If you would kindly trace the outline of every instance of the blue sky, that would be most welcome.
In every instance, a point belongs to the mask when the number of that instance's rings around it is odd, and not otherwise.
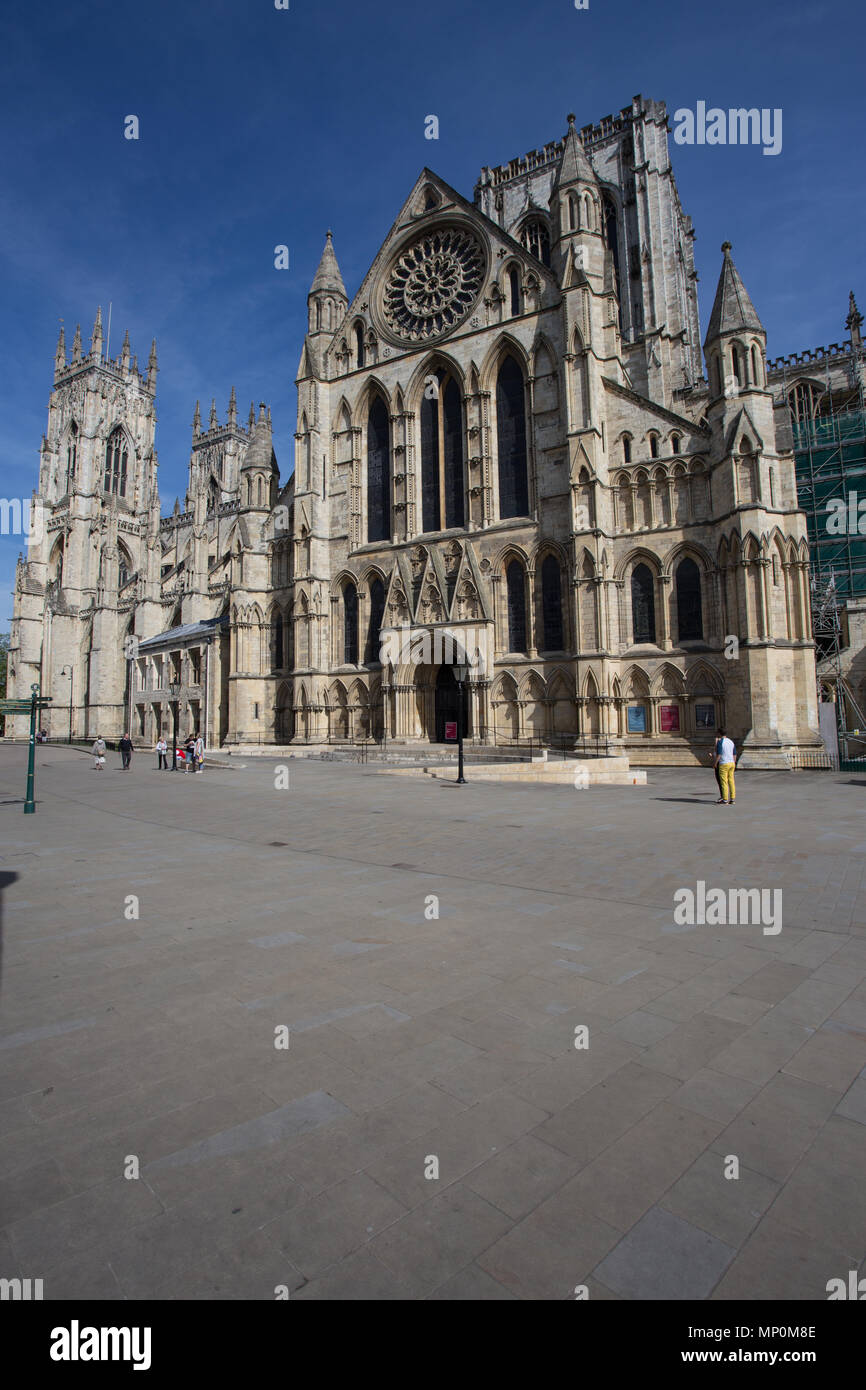
[[[579,12],[571,0],[366,0],[291,0],[288,12],[265,0],[54,3],[7,8],[0,29],[0,247],[4,308],[0,449],[1,495],[26,498],[35,486],[60,317],[69,342],[79,319],[87,348],[97,304],[113,303],[111,351],[117,353],[126,327],[142,365],[156,336],[160,363],[157,440],[163,510],[184,493],[194,401],[216,399],[221,419],[234,383],[243,416],[251,399],[270,403],[282,476],[290,472],[295,414],[294,376],[303,340],[306,294],[329,226],[349,294],[357,287],[420,170],[427,164],[470,199],[481,165],[498,164],[563,135],[572,109],[579,127],[626,106],[637,92],[666,102],[669,113],[697,104],[783,109],[783,152],[766,158],[758,147],[682,147],[670,144],[684,209],[694,218],[703,328],[707,324],[725,238],[768,331],[770,356],[842,339],[851,287],[865,310],[862,50],[866,29],[863,1],[735,0],[701,9],[688,0],[593,0]],[[0,537],[0,631],[8,629],[18,538]],[[139,116],[140,140],[123,139],[124,116]],[[274,270],[276,244],[289,246],[290,270]],[[439,141],[423,138],[426,115],[439,116]]]

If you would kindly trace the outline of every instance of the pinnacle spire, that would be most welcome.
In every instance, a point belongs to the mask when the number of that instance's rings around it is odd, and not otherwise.
[[[215,398],[212,398],[209,420],[209,430],[215,430],[218,426],[218,422]]]
[[[255,425],[255,411],[254,404],[251,400],[248,422],[248,426],[251,432]]]
[[[121,353],[121,360],[124,366],[128,366],[129,364],[131,350],[130,349],[129,333],[127,328],[124,334]]]
[[[845,326],[851,334],[852,349],[860,350],[862,346],[862,339],[861,328],[864,321],[864,315],[859,311],[853,290],[849,294],[849,312],[845,322]]]
[[[230,398],[228,410],[228,424],[235,427],[237,423],[237,403],[235,389],[232,384],[230,394]]]
[[[153,338],[148,361],[147,386],[155,390],[158,366],[156,346],[156,342]]]
[[[58,372],[63,370],[66,365],[66,353],[65,336],[63,322],[61,319],[55,362],[55,368]]]
[[[568,131],[564,140],[563,153],[554,183],[554,190],[573,183],[582,182],[597,183],[597,178],[585,152],[576,128],[576,116],[571,112],[568,117]]]
[[[103,331],[101,306],[98,306],[97,313],[92,334],[91,343],[91,355],[101,356],[103,341]]]
[[[319,292],[328,292],[335,293],[347,300],[348,298],[333,246],[332,232],[328,230],[326,234],[326,240],[319,264],[310,289],[310,296]]]
[[[193,429],[194,437],[198,437],[201,432],[201,424],[200,403],[197,399],[195,406],[193,424]]]
[[[706,342],[728,333],[742,331],[758,332],[764,335],[764,328],[732,259],[731,255],[732,245],[726,240],[721,247],[724,259],[706,336]]]
[[[73,363],[80,362],[82,357],[82,341],[80,324],[77,324],[74,336],[72,354],[72,359]]]

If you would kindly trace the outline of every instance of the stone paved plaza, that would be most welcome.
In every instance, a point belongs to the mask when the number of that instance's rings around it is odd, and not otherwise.
[[[584,1284],[591,1299],[826,1299],[827,1280],[866,1268],[866,778],[825,774],[742,773],[736,807],[718,808],[710,771],[653,770],[646,787],[598,789],[456,784],[382,775],[369,767],[290,760],[289,788],[275,788],[275,762],[248,758],[198,777],[156,773],[154,757],[138,755],[125,776],[114,753],[100,775],[82,751],[40,748],[37,816],[22,816],[26,748],[2,745],[3,1005],[0,1048],[0,1276],[44,1278],[45,1298],[272,1299],[282,1285],[293,1299],[569,1299]],[[783,889],[783,927],[677,925],[674,892],[697,885]],[[725,1178],[730,1155],[739,1159],[739,1179]]]

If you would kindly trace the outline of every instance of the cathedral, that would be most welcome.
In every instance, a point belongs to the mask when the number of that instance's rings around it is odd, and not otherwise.
[[[117,358],[105,356],[100,313],[86,354],[77,331],[69,360],[61,331],[37,485],[45,526],[17,567],[9,693],[20,698],[35,681],[54,699],[47,725],[52,738],[117,738],[126,729],[141,747],[200,728],[211,749],[325,748],[376,740],[414,748],[444,741],[457,715],[454,659],[470,663],[464,702],[466,738],[477,746],[525,744],[626,755],[637,765],[703,763],[722,725],[743,745],[743,766],[786,767],[792,751],[819,746],[805,517],[798,508],[793,455],[781,435],[767,374],[766,333],[725,241],[707,337],[701,346],[692,223],[682,208],[670,160],[666,106],[638,96],[620,113],[579,129],[498,167],[483,167],[471,201],[425,168],[351,299],[343,281],[330,231],[308,295],[308,318],[298,371],[294,462],[282,482],[264,403],[240,424],[234,390],[223,421],[212,404],[206,429],[196,405],[186,501],[161,515],[154,443],[157,361],[155,344],[143,373],[125,340]]]

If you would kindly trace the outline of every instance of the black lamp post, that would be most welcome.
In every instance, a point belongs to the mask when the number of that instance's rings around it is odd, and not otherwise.
[[[64,666],[61,671],[60,675],[68,675],[70,682],[69,715],[68,743],[71,745],[72,741],[73,723],[73,692],[74,670],[72,666],[68,667]]]
[[[179,682],[171,682],[168,687],[171,699],[171,704],[173,719],[172,770],[177,771],[177,737],[178,715],[178,704],[181,687]]]
[[[464,704],[464,683],[467,679],[469,668],[467,663],[456,663],[453,668],[458,690],[458,769],[457,784],[465,784],[463,756]]]

